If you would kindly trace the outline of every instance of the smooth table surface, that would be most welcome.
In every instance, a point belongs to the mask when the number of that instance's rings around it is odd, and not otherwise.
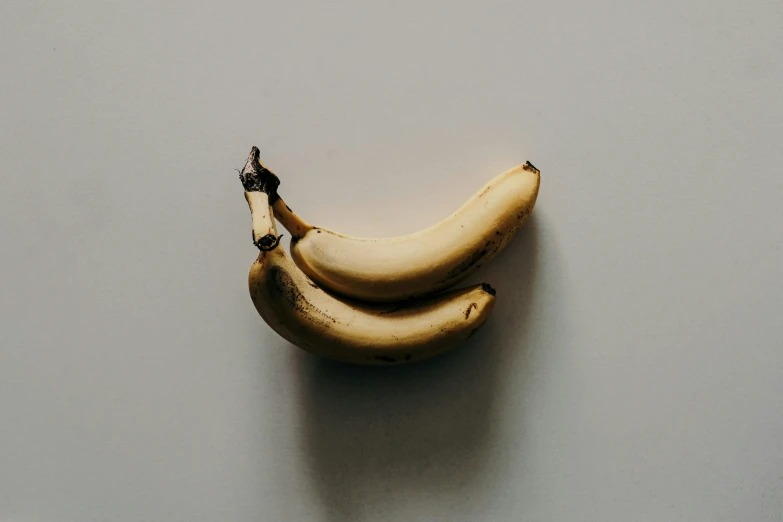
[[[7,0],[0,7],[0,176],[0,260],[0,521],[330,521],[783,521],[783,63],[783,5],[773,1],[515,2],[402,1],[42,2]],[[349,235],[388,236],[412,232],[443,219],[496,173],[529,159],[542,171],[541,193],[533,217],[502,255],[468,281],[488,281],[498,290],[498,305],[486,329],[449,356],[404,369],[361,369],[318,361],[282,340],[259,319],[248,296],[246,276],[257,251],[251,242],[250,218],[236,174],[253,144],[282,179],[281,194],[305,218]]]

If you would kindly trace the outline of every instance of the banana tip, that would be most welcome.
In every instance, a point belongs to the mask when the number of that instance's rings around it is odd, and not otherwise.
[[[482,283],[482,289],[486,292],[493,296],[497,295],[496,294],[496,291],[490,284],[486,283]]]
[[[523,170],[526,170],[532,172],[536,174],[540,174],[540,173],[539,169],[534,166],[531,162],[527,161],[526,161],[524,165],[522,166]]]

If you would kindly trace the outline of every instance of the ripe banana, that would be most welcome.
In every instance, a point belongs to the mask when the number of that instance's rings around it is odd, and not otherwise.
[[[257,311],[269,326],[284,338],[299,347],[317,355],[353,363],[372,365],[390,365],[414,362],[446,352],[471,335],[486,321],[495,306],[495,292],[490,285],[484,284],[452,291],[428,299],[395,305],[372,305],[340,300],[320,288],[311,280],[288,258],[279,241],[268,194],[276,186],[257,161],[258,153],[255,148],[240,176],[245,187],[245,196],[251,211],[254,243],[261,251],[250,269],[248,278],[250,294]]]
[[[430,294],[462,280],[501,251],[532,212],[539,192],[540,171],[527,162],[508,170],[491,180],[450,216],[434,226],[406,236],[377,239],[353,238],[309,224],[290,209],[276,191],[279,179],[259,162],[260,168],[270,175],[274,189],[270,194],[275,216],[292,235],[291,254],[296,265],[314,281],[331,291],[347,297],[365,301],[390,302]]]

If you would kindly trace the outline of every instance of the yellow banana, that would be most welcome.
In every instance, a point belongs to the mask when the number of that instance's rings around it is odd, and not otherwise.
[[[302,349],[321,356],[358,364],[379,365],[403,364],[424,359],[446,352],[471,335],[487,320],[494,307],[495,293],[491,286],[484,284],[452,291],[423,300],[414,300],[395,305],[364,304],[342,300],[322,290],[289,259],[279,241],[268,194],[276,185],[257,162],[257,150],[255,148],[240,176],[245,187],[245,196],[251,210],[254,242],[261,252],[250,269],[248,278],[250,294],[257,311],[269,326],[284,338]]]
[[[391,302],[432,293],[456,283],[490,260],[504,248],[533,210],[539,190],[540,171],[527,162],[504,172],[491,180],[450,216],[434,226],[406,236],[377,239],[353,238],[309,224],[290,209],[276,191],[279,180],[264,165],[259,166],[274,180],[274,189],[270,194],[275,216],[292,235],[291,256],[298,267],[314,281],[331,291],[347,297],[366,301]]]

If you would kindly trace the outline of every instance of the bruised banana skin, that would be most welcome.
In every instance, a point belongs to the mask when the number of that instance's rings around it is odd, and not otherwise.
[[[273,201],[274,215],[292,235],[291,256],[302,271],[319,284],[333,292],[352,298],[372,302],[391,302],[429,294],[453,285],[493,258],[505,247],[533,210],[540,187],[540,172],[528,162],[510,169],[491,180],[450,216],[434,226],[406,236],[376,239],[353,238],[311,225],[294,213],[278,195]]]
[[[250,295],[257,310],[266,323],[281,336],[298,347],[317,355],[350,363],[368,365],[392,365],[409,363],[429,358],[448,351],[470,336],[484,324],[494,308],[496,292],[489,285],[483,284],[444,293],[429,299],[394,305],[360,304],[339,299],[322,290],[293,263],[280,245],[268,196],[262,191],[246,191],[245,196],[251,209],[254,242],[260,249],[259,256],[250,269],[248,278]]]

